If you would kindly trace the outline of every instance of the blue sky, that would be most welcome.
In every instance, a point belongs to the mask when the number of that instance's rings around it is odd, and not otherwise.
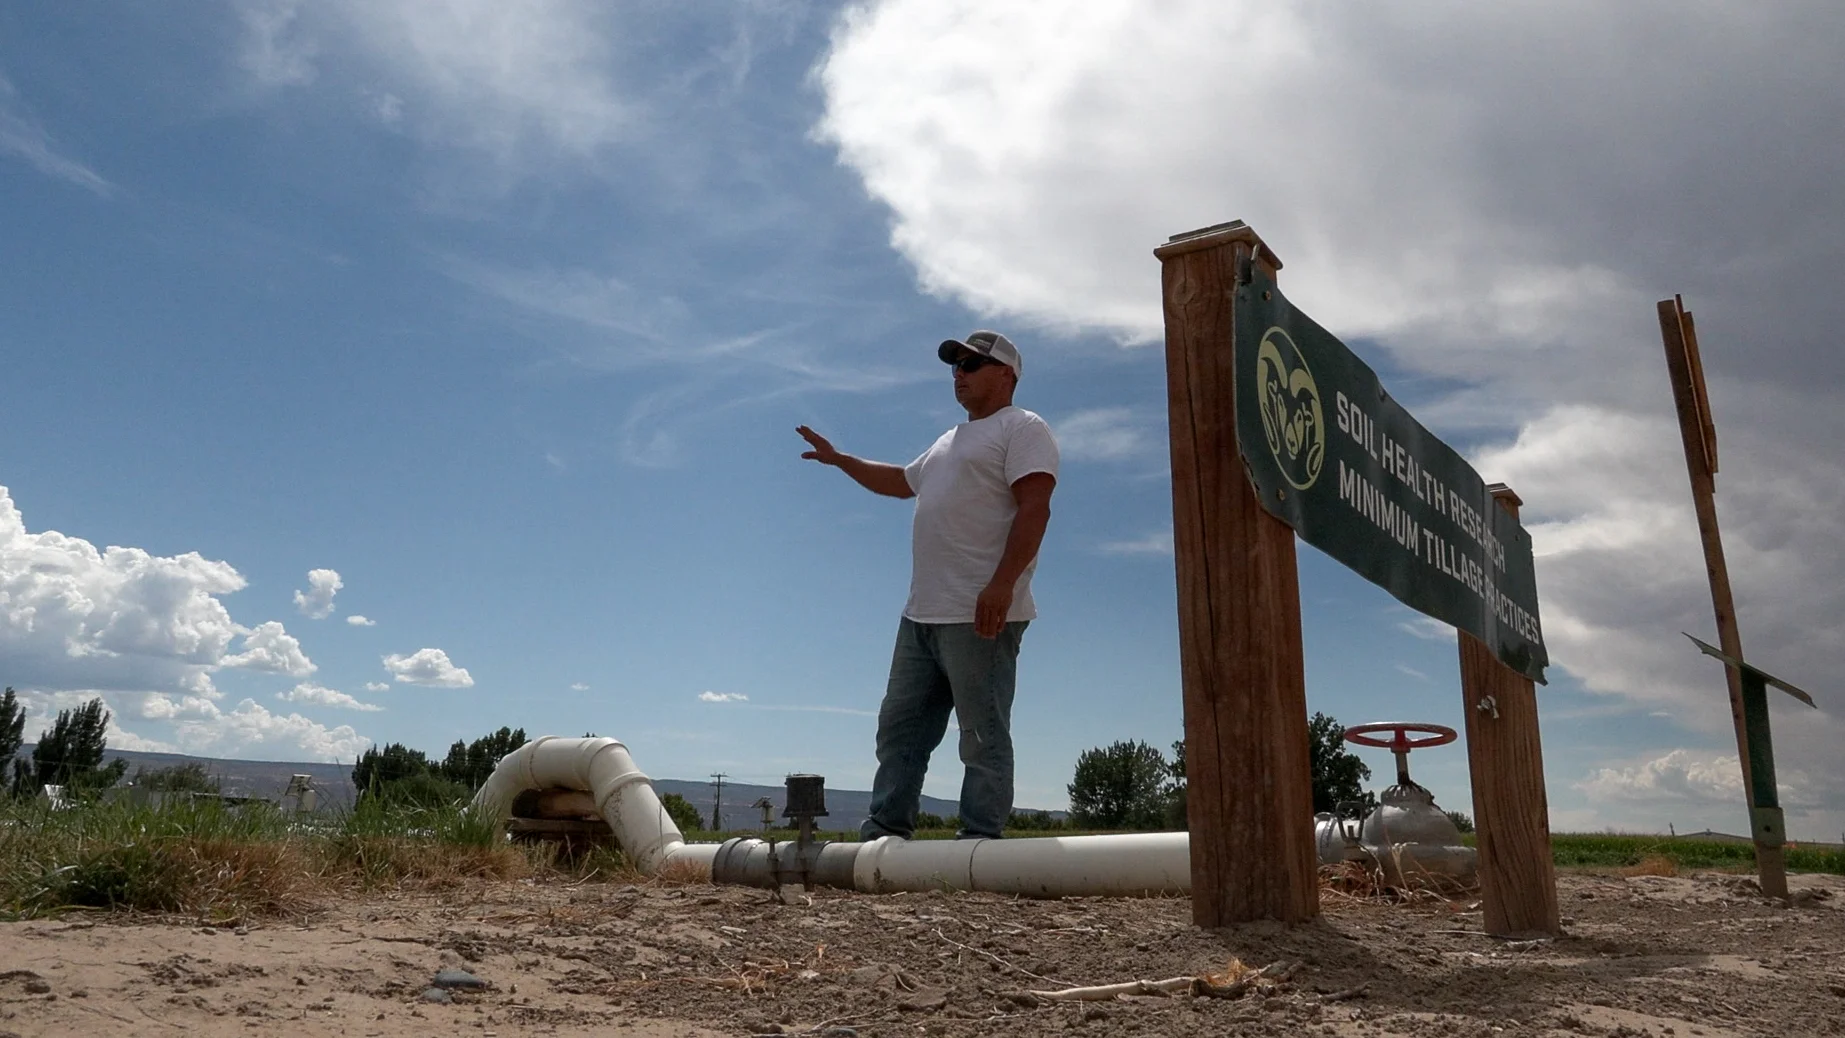
[[[1020,805],[1060,808],[1077,754],[1122,738],[1167,746],[1182,735],[1155,244],[1177,231],[1242,216],[1272,242],[1292,298],[1358,348],[1426,423],[1526,496],[1555,668],[1541,696],[1553,818],[1561,828],[1732,829],[1745,825],[1719,676],[1671,639],[1712,635],[1650,302],[1682,290],[1699,317],[1738,508],[1725,516],[1741,593],[1791,680],[1814,687],[1845,662],[1845,644],[1790,618],[1837,615],[1838,452],[1774,466],[1778,443],[1838,433],[1838,369],[1818,310],[1787,279],[1839,256],[1831,144],[1814,143],[1838,103],[1785,94],[1826,62],[1792,44],[1775,75],[1758,55],[1721,105],[1639,67],[1640,20],[1584,43],[1537,8],[1397,27],[1399,52],[1360,18],[1181,3],[1163,31],[1116,4],[1055,20],[1024,4],[626,4],[230,0],[181,6],[15,6],[0,12],[0,478],[17,517],[0,516],[0,679],[26,692],[35,716],[101,693],[115,710],[119,745],[269,759],[344,759],[375,741],[438,750],[496,727],[620,736],[653,775],[773,782],[792,770],[868,787],[874,715],[907,582],[909,510],[800,459],[799,423],[866,457],[905,462],[960,416],[932,344],[983,325],[1008,331],[1027,357],[1019,402],[1049,419],[1065,450],[1015,709]],[[1304,546],[1301,558],[1310,706],[1343,719],[1461,722],[1454,639]],[[1781,712],[1783,777],[1796,836],[1830,836],[1845,818],[1833,716]],[[1733,157],[1687,165],[1648,147],[1759,122],[1751,105],[1776,106],[1783,124],[1750,140],[1778,156],[1743,199]],[[1242,98],[1228,63],[1183,83],[1123,54],[1175,68],[1215,40],[1283,84]],[[1727,271],[1684,261],[1693,224],[1775,279],[1769,291],[1737,292]],[[1448,807],[1469,808],[1464,749],[1418,754],[1414,771]],[[1524,109],[1547,47],[1587,70],[1535,119]],[[1772,302],[1785,330],[1744,366],[1722,352]],[[1714,52],[1737,7],[1690,19],[1685,46]],[[1826,10],[1792,8],[1760,32],[1797,43]],[[960,781],[951,746],[937,755],[927,792],[952,798]],[[1489,60],[1510,21],[1537,52]],[[1633,141],[1630,131],[1668,116],[1686,136]],[[1593,100],[1623,74],[1638,77],[1620,105]]]

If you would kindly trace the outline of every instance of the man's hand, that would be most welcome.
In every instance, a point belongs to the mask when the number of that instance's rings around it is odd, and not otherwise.
[[[995,638],[1005,626],[1014,594],[1014,586],[1010,583],[989,583],[977,597],[974,625],[975,633],[982,638]]]
[[[903,467],[879,462],[868,461],[839,451],[826,439],[805,425],[797,426],[797,432],[813,449],[803,453],[802,458],[839,468],[860,485],[880,495],[902,499],[914,497],[915,493],[908,483]]]
[[[814,460],[826,465],[839,466],[843,455],[833,447],[830,442],[807,426],[797,426],[797,433],[815,449],[805,452],[800,456],[804,459]]]

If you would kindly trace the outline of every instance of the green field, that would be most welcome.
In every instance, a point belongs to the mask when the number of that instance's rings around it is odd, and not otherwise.
[[[1652,857],[1671,860],[1681,869],[1715,869],[1748,872],[1754,869],[1754,850],[1752,844],[1647,835],[1557,833],[1552,836],[1553,858],[1559,867],[1631,868]],[[1845,850],[1838,845],[1818,844],[1790,844],[1786,850],[1786,864],[1789,871],[1845,874]]]

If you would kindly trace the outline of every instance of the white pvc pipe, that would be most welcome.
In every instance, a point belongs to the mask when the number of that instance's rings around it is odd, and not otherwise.
[[[1012,840],[907,841],[889,836],[864,844],[854,863],[854,885],[859,891],[879,893],[941,889],[970,890],[1039,897],[1082,896],[1138,896],[1190,892],[1189,837],[1185,832],[1029,838]]]
[[[509,816],[514,799],[522,792],[565,789],[589,792],[622,849],[642,872],[652,873],[673,859],[709,862],[716,851],[691,850],[684,837],[663,807],[649,779],[635,765],[624,744],[612,738],[563,738],[547,736],[531,741],[504,757],[471,802],[470,811],[483,812],[498,825]]]
[[[868,893],[949,889],[1044,897],[1075,896],[1131,896],[1190,892],[1189,840],[1186,832],[993,840],[908,841],[890,836],[856,846],[851,878],[855,889]],[[568,739],[549,736],[532,741],[502,759],[472,803],[471,810],[484,811],[498,824],[509,815],[513,799],[526,790],[569,789],[589,792],[621,847],[644,873],[652,873],[672,862],[691,862],[709,867],[721,844],[689,844],[664,810],[647,776],[638,770],[623,743],[607,738]]]

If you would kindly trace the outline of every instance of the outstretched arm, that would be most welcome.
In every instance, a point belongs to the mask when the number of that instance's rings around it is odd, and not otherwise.
[[[804,425],[797,427],[797,431],[813,449],[803,453],[800,457],[838,468],[866,489],[881,495],[904,499],[914,496],[901,466],[866,460],[838,451],[822,436]]]
[[[1050,502],[1056,478],[1047,472],[1035,472],[1022,477],[1011,485],[1017,511],[1009,531],[1003,554],[992,579],[976,600],[975,633],[984,638],[996,637],[1005,624],[1017,582],[1038,552],[1050,517]]]

